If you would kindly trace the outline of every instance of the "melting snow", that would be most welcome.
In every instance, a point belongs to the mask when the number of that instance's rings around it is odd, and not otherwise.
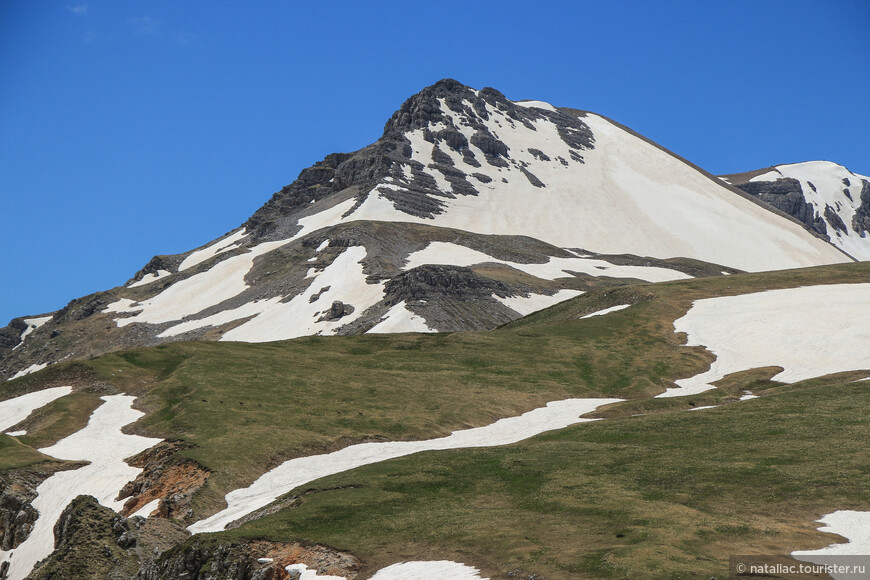
[[[548,403],[546,407],[536,409],[519,416],[499,420],[488,426],[453,432],[450,436],[423,441],[368,443],[353,445],[332,453],[289,460],[261,476],[249,487],[233,491],[226,495],[227,508],[204,520],[195,523],[188,528],[193,533],[218,531],[234,520],[267,505],[282,495],[299,486],[320,478],[362,466],[424,451],[504,445],[517,442],[547,431],[564,428],[572,424],[594,420],[578,418],[603,405],[620,401],[620,399],[570,399]]]
[[[585,319],[597,316],[600,316],[625,309],[631,306],[631,304],[625,304],[623,305],[619,305],[603,309],[580,317],[580,319]]]
[[[28,539],[15,549],[7,552],[0,550],[0,558],[10,563],[9,580],[19,580],[27,575],[35,563],[49,554],[53,548],[53,527],[63,509],[76,497],[83,494],[93,495],[103,505],[118,511],[125,501],[115,499],[123,485],[137,476],[141,469],[130,466],[122,460],[156,445],[160,440],[121,433],[121,428],[139,419],[144,413],[131,408],[135,397],[124,395],[102,396],[104,403],[96,409],[83,429],[40,451],[58,459],[76,461],[91,461],[88,465],[74,470],[57,472],[37,487],[37,496],[31,504],[40,514]]]
[[[137,516],[148,518],[159,506],[160,500],[159,498],[149,502],[133,513],[130,517]]]
[[[382,569],[372,576],[370,580],[489,580],[481,577],[478,569],[462,564],[451,561],[414,561],[394,564]],[[288,572],[299,572],[299,580],[346,580],[345,577],[326,575],[318,575],[314,570],[309,570],[305,564],[294,564],[284,568]]]
[[[838,372],[870,368],[870,329],[863,314],[870,311],[870,284],[843,284],[805,287],[699,300],[695,301],[686,315],[674,322],[675,331],[688,333],[687,346],[704,346],[717,357],[708,371],[676,382],[679,387],[669,389],[657,397],[668,397],[695,394],[714,388],[711,384],[731,373],[760,367],[779,366],[785,368],[772,380],[793,382]]]
[[[15,437],[18,437],[26,435],[27,431],[25,430],[20,430],[18,431],[13,431],[5,433],[7,435]]]
[[[0,402],[0,433],[25,419],[36,409],[40,408],[53,401],[72,392],[72,388],[68,386],[62,386],[29,393],[10,399]]]
[[[523,101],[516,101],[516,104],[528,108],[537,108],[555,112],[556,108],[549,103],[541,101],[533,100],[527,100]]]
[[[368,309],[383,298],[383,284],[367,284],[362,262],[367,252],[361,245],[348,248],[318,275],[305,291],[285,303],[264,301],[267,305],[259,315],[224,334],[221,341],[263,342],[288,339],[313,334],[333,333],[339,328],[356,320]],[[335,320],[327,320],[323,318],[329,311],[333,301],[343,301],[353,306],[353,312]]]
[[[326,239],[317,247],[315,251],[318,253],[321,252],[329,246],[330,240]]]
[[[687,279],[692,277],[678,271],[659,267],[627,266],[615,265],[600,259],[575,257],[567,258],[551,257],[547,263],[527,264],[497,259],[484,253],[451,242],[432,242],[425,248],[409,255],[404,269],[408,270],[424,264],[449,264],[459,266],[471,266],[476,264],[491,263],[503,264],[542,279],[551,280],[572,275],[568,271],[598,276],[633,278],[654,282]]]
[[[200,250],[195,251],[185,258],[178,267],[178,271],[184,271],[210,259],[220,253],[225,252],[238,247],[245,236],[247,235],[244,228],[236,232],[210,244]]]
[[[437,332],[436,329],[430,328],[423,317],[417,315],[407,309],[405,301],[401,301],[390,308],[382,321],[366,332],[370,334],[387,333],[420,332],[425,333],[433,332]]]
[[[47,315],[49,316],[30,318],[25,318],[24,323],[28,326],[22,333],[20,338],[23,343],[27,336],[40,327],[52,319],[53,315]]]
[[[584,293],[577,290],[563,289],[552,295],[540,294],[531,293],[528,297],[519,296],[503,297],[493,295],[493,298],[522,316],[541,310],[582,294]]]
[[[845,537],[849,542],[833,544],[825,548],[809,551],[798,551],[792,552],[792,556],[799,560],[822,564],[831,564],[844,565],[855,564],[867,566],[870,552],[870,512],[864,511],[840,510],[824,516],[818,521],[826,525],[819,527],[819,531],[835,534]],[[842,574],[834,573],[830,576],[836,580],[857,578],[854,574]],[[843,556],[857,556],[853,561]]]
[[[132,288],[146,285],[168,276],[171,275],[171,272],[164,270],[158,270],[157,274],[153,273],[147,273],[138,281],[131,283],[126,287]]]
[[[7,380],[11,380],[19,378],[38,371],[43,369],[47,367],[47,363],[41,363],[37,364],[35,363],[22,370],[18,372]]]

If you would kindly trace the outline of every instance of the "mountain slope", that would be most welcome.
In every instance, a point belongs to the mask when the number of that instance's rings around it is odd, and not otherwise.
[[[72,301],[62,311],[16,320],[0,332],[0,377],[10,378],[68,358],[79,359],[115,350],[185,339],[263,342],[315,334],[489,329],[595,287],[846,262],[850,258],[788,217],[773,212],[666,151],[603,117],[534,101],[512,102],[494,89],[475,90],[445,79],[409,98],[389,120],[379,141],[355,153],[329,155],[279,192],[239,228],[194,251],[173,256],[157,256],[125,286]]]
[[[850,171],[841,165],[825,161],[813,161],[802,163],[783,165],[745,173],[721,176],[728,182],[776,208],[789,214],[828,238],[832,244],[859,260],[870,260],[870,238],[867,234],[870,229],[870,178]]]
[[[136,434],[165,441],[130,461],[137,466],[134,484],[123,485],[124,514],[138,513],[188,526],[222,510],[226,494],[245,487],[287,459],[320,457],[362,442],[423,441],[487,425],[568,398],[631,399],[595,413],[608,421],[571,428],[505,448],[421,454],[334,475],[302,486],[217,536],[195,537],[161,557],[156,569],[174,569],[183,560],[207,563],[198,554],[203,545],[230,545],[253,538],[286,544],[320,542],[354,553],[368,572],[403,559],[456,559],[483,569],[491,579],[515,569],[554,578],[607,577],[602,565],[609,561],[639,578],[651,561],[662,578],[695,570],[718,575],[730,554],[743,552],[762,538],[774,554],[823,545],[811,522],[834,509],[866,509],[860,447],[866,439],[867,381],[868,347],[870,336],[862,333],[863,354],[832,368],[820,356],[801,361],[803,384],[785,385],[769,379],[801,358],[794,352],[761,363],[772,367],[758,368],[729,354],[729,374],[712,389],[686,397],[652,398],[682,378],[700,376],[718,356],[701,346],[688,346],[673,324],[704,302],[829,286],[834,290],[870,284],[870,263],[599,289],[490,332],[380,336],[311,337],[270,344],[190,342],[117,353],[82,362],[66,362],[4,384],[3,399],[63,385],[75,387],[50,393],[60,398],[8,428],[27,433],[1,439],[48,452],[62,441],[85,438],[82,415],[103,416],[114,401],[128,405],[132,395],[144,416],[124,430],[78,451],[80,456]],[[792,322],[788,336],[774,336],[769,342],[828,336],[832,353],[855,337],[845,330],[815,323],[825,312],[825,301],[814,301],[814,309],[781,307]],[[729,342],[755,356],[748,328]],[[759,315],[749,318],[769,332],[781,327]],[[127,409],[106,434],[140,414]],[[853,316],[848,324],[860,330],[862,318]],[[762,397],[762,401],[747,400],[746,389]],[[71,414],[73,397],[83,410]],[[681,412],[718,405],[724,409]],[[831,371],[850,371],[814,380]],[[869,300],[864,290],[859,313]],[[245,554],[252,562],[264,554]]]

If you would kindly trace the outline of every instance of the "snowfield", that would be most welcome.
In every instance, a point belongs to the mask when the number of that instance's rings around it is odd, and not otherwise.
[[[268,504],[297,487],[320,478],[366,465],[425,451],[505,445],[523,440],[543,432],[563,428],[573,424],[594,420],[578,418],[603,405],[620,401],[620,399],[570,399],[548,403],[546,407],[536,409],[519,416],[499,420],[487,426],[453,432],[450,436],[423,441],[411,441],[356,444],[332,453],[298,458],[287,461],[258,478],[251,486],[233,491],[226,495],[227,508],[188,527],[192,533],[221,531],[229,523]]]
[[[25,394],[17,397],[0,402],[0,432],[4,431],[24,420],[35,410],[42,407],[55,400],[72,392],[72,388],[68,386],[61,386]],[[19,434],[25,434],[22,432],[15,432]]]
[[[502,112],[487,106],[489,130],[508,145],[510,158],[540,180],[546,187],[535,187],[515,164],[501,169],[487,165],[472,170],[455,150],[440,148],[459,167],[483,174],[493,181],[474,184],[481,194],[444,199],[445,211],[433,219],[414,216],[396,209],[381,192],[404,189],[402,183],[392,180],[373,188],[364,203],[341,221],[364,220],[424,223],[484,234],[527,235],[561,247],[581,247],[603,254],[632,254],[661,258],[688,257],[750,271],[761,271],[846,262],[848,258],[828,244],[808,233],[798,224],[777,215],[728,189],[720,180],[712,180],[679,159],[597,115],[589,114],[582,119],[594,132],[595,149],[582,152],[583,162],[573,160],[554,123],[547,119],[535,120],[533,129],[514,122]],[[406,135],[412,143],[413,159],[427,165],[431,163],[432,143],[422,140],[422,129]],[[441,109],[470,142],[474,131],[460,116],[443,104]],[[453,192],[452,187],[438,170],[427,171],[444,192]],[[484,159],[484,153],[472,144],[468,146],[478,159]],[[551,161],[543,161],[528,150],[542,151]]]
[[[795,551],[791,553],[796,559],[818,564],[859,565],[870,566],[870,516],[870,512],[847,510],[839,510],[824,516],[818,521],[826,525],[819,527],[819,531],[844,536],[848,541],[844,543],[836,543],[821,549],[809,551]],[[854,574],[842,574],[834,573],[830,576],[836,580],[852,580],[858,577]],[[843,556],[856,556],[855,559],[843,558]]]
[[[870,311],[870,284],[825,285],[777,290],[734,296],[696,300],[686,315],[674,322],[675,332],[685,332],[688,336],[687,346],[704,346],[716,356],[709,370],[692,377],[676,381],[678,387],[669,389],[657,397],[668,397],[695,394],[714,388],[712,383],[731,373],[760,367],[777,366],[784,368],[772,380],[793,382],[843,371],[870,369],[870,329],[865,314]]]
[[[28,539],[12,551],[0,551],[0,561],[10,562],[9,580],[20,580],[28,574],[36,562],[45,557],[54,549],[53,527],[64,508],[76,497],[83,494],[93,495],[101,504],[118,511],[125,503],[115,499],[123,486],[142,471],[125,463],[124,459],[156,445],[160,440],[121,433],[121,428],[137,420],[145,414],[132,408],[135,397],[124,395],[101,396],[104,403],[94,411],[84,428],[49,447],[38,450],[43,453],[61,460],[90,461],[88,465],[75,470],[56,472],[36,488],[37,496],[31,504],[40,514]]]

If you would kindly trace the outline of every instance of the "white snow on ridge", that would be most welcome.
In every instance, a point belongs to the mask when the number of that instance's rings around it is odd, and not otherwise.
[[[359,208],[342,221],[362,219],[434,224],[484,234],[527,235],[561,247],[582,247],[604,255],[629,253],[660,258],[687,257],[750,271],[762,271],[850,261],[832,246],[806,232],[802,227],[729,190],[720,180],[712,180],[668,153],[591,113],[582,119],[592,129],[595,139],[594,149],[581,152],[585,162],[574,161],[554,124],[544,118],[535,122],[535,131],[506,117],[503,113],[487,106],[489,130],[508,145],[511,160],[522,164],[548,187],[534,187],[517,167],[495,168],[486,164],[472,171],[488,174],[492,183],[476,185],[480,195],[444,199],[444,212],[433,218],[420,218],[400,211],[377,191],[385,187],[403,189],[401,184],[378,185]],[[432,143],[420,142],[415,142],[415,158],[426,165],[430,162]],[[469,140],[474,130],[461,124],[461,115],[441,107]],[[461,156],[448,148],[441,148],[460,169],[465,166]],[[529,152],[530,147],[542,151],[551,161],[540,160]],[[485,157],[472,143],[468,147],[480,161]],[[429,172],[436,181],[443,178],[437,170]]]
[[[844,543],[837,543],[821,549],[808,551],[794,551],[791,555],[796,559],[823,565],[835,564],[839,566],[856,565],[863,565],[865,571],[870,561],[870,512],[865,511],[840,510],[823,516],[819,521],[824,524],[818,531],[835,534],[845,537],[848,541]],[[859,577],[855,574],[835,572],[829,575],[836,580],[849,580]],[[856,558],[847,558],[854,555]]]
[[[23,320],[27,327],[22,333],[20,337],[22,342],[26,339],[28,335],[52,319],[53,315],[47,315],[49,316],[30,318],[26,318]]]
[[[407,307],[405,301],[401,301],[390,308],[383,320],[366,332],[369,334],[392,333],[419,332],[424,333],[438,332],[434,329],[429,327],[424,318],[411,312]]]
[[[320,478],[362,466],[424,451],[505,445],[517,442],[547,431],[564,428],[572,424],[594,420],[578,418],[603,405],[620,401],[620,399],[569,399],[548,403],[546,407],[536,409],[519,416],[499,420],[487,426],[457,431],[448,436],[430,440],[356,444],[332,453],[298,458],[287,461],[258,478],[251,486],[233,491],[226,495],[227,508],[208,518],[195,523],[188,528],[192,533],[220,531],[229,523],[268,504],[297,487]]]
[[[20,371],[19,371],[7,380],[11,380],[19,378],[38,371],[43,369],[47,367],[48,363],[35,363]]]
[[[103,312],[137,312],[134,316],[114,319],[119,327],[134,323],[161,323],[173,321],[202,311],[234,297],[243,292],[249,287],[244,278],[253,266],[255,259],[325,226],[338,222],[343,214],[353,207],[355,200],[350,199],[324,210],[298,220],[301,230],[288,239],[262,243],[252,248],[248,252],[228,258],[214,265],[209,269],[177,282],[151,298],[135,304],[132,300],[123,298],[109,305]],[[225,243],[234,237],[230,236],[208,247],[230,249]],[[233,236],[242,236],[244,232],[239,232]]]
[[[805,201],[814,207],[815,214],[824,218],[827,225],[827,232],[833,244],[859,260],[870,260],[870,236],[863,237],[852,228],[853,218],[860,205],[864,179],[870,181],[870,177],[853,173],[841,165],[826,161],[812,161],[794,164],[781,165],[770,171],[752,178],[751,182],[773,181],[784,178],[790,178],[799,180]],[[830,206],[843,222],[847,231],[837,230],[825,214],[826,206]],[[844,183],[844,179],[848,180],[848,186]]]
[[[530,314],[583,294],[582,291],[567,289],[562,289],[551,295],[531,293],[529,297],[517,296],[505,297],[493,296],[493,298],[522,316],[526,316]]]
[[[526,100],[524,101],[516,101],[515,104],[528,108],[537,108],[555,112],[557,108],[546,102],[534,100]]]
[[[692,377],[676,381],[677,386],[657,396],[668,397],[694,394],[714,388],[711,384],[731,373],[760,367],[779,366],[784,368],[772,380],[793,382],[838,372],[870,368],[870,328],[863,313],[870,311],[870,283],[858,284],[822,285],[698,300],[684,316],[674,322],[675,332],[685,332],[688,336],[687,346],[704,346],[716,356],[709,370]]]
[[[119,511],[125,500],[115,501],[122,486],[137,476],[141,470],[127,464],[123,460],[157,444],[160,440],[121,433],[121,428],[139,419],[144,413],[131,408],[135,397],[124,395],[102,396],[104,403],[96,409],[83,429],[40,451],[55,458],[76,461],[91,461],[89,465],[74,470],[57,472],[37,487],[37,496],[31,504],[40,514],[28,539],[12,551],[0,551],[0,561],[10,562],[9,580],[20,580],[28,574],[35,563],[49,554],[53,548],[53,527],[63,509],[78,495],[86,494],[94,496],[103,505]]]
[[[591,313],[585,315],[580,317],[580,319],[585,319],[593,317],[600,316],[625,309],[631,306],[631,304],[624,304],[622,305],[618,305],[607,308]]]
[[[200,250],[196,250],[184,259],[178,267],[178,271],[183,271],[195,266],[215,256],[220,253],[225,252],[238,247],[243,239],[247,235],[244,227],[241,230],[208,245]]]
[[[68,386],[62,386],[29,393],[10,399],[0,402],[0,432],[4,431],[27,418],[33,411],[44,406],[53,401],[72,392],[72,388]]]
[[[171,275],[171,272],[164,270],[158,270],[157,274],[153,273],[147,273],[138,281],[131,283],[126,287],[132,288],[146,285]]]
[[[600,259],[575,257],[567,258],[550,257],[548,262],[541,264],[527,264],[497,259],[484,253],[451,242],[432,242],[425,248],[409,255],[404,269],[408,270],[426,264],[447,264],[459,266],[472,266],[477,264],[490,263],[502,264],[524,272],[539,278],[549,280],[571,276],[569,271],[598,276],[633,278],[654,282],[687,279],[692,277],[678,271],[659,267],[627,266],[615,265]]]

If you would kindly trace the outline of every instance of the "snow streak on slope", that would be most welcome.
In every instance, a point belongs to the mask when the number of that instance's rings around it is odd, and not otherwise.
[[[193,267],[213,257],[218,254],[238,247],[242,239],[246,236],[246,231],[243,229],[213,243],[200,250],[195,251],[185,258],[178,267],[179,272]]]
[[[502,419],[488,426],[452,432],[449,436],[431,440],[356,444],[332,453],[289,460],[258,478],[251,486],[230,492],[226,497],[228,508],[187,528],[194,533],[219,531],[232,521],[267,505],[282,495],[299,486],[317,479],[362,466],[424,451],[505,445],[526,439],[543,432],[563,428],[573,424],[593,420],[578,418],[603,405],[620,401],[620,399],[570,399],[551,403],[517,417]]]
[[[599,116],[587,114],[582,120],[594,131],[595,148],[584,152],[581,161],[561,137],[555,124],[545,117],[526,124],[515,122],[503,112],[487,105],[488,120],[478,119],[509,148],[505,167],[470,167],[463,156],[449,148],[438,149],[437,154],[449,156],[454,167],[464,167],[471,176],[482,175],[474,184],[479,195],[455,195],[445,176],[435,168],[426,172],[448,195],[440,201],[444,210],[433,218],[412,215],[396,208],[388,198],[391,191],[402,191],[405,186],[395,178],[373,188],[366,201],[344,221],[359,219],[424,223],[487,234],[524,234],[561,247],[581,247],[603,254],[634,254],[661,258],[688,257],[751,271],[800,267],[849,261],[845,256],[792,221],[783,218],[741,196],[664,151]],[[422,128],[406,134],[412,145],[413,160],[428,166],[436,153],[433,144],[425,140]],[[442,112],[452,118],[453,125],[469,140],[468,148],[478,160],[486,154],[473,144],[474,130],[459,114],[442,105]],[[440,124],[428,127],[433,134],[443,128]]]
[[[48,363],[35,363],[16,373],[11,377],[7,380],[13,380],[19,378],[46,368]]]
[[[870,329],[864,313],[870,312],[870,284],[825,285],[777,290],[733,296],[696,300],[686,315],[674,322],[675,332],[685,332],[688,336],[687,346],[703,346],[717,356],[709,370],[693,377],[676,381],[677,387],[657,396],[668,397],[694,394],[714,388],[711,384],[731,373],[760,367],[779,366],[784,368],[772,380],[793,382],[843,371],[870,369]]]
[[[158,270],[158,273],[147,273],[138,281],[128,284],[127,288],[132,288],[146,285],[171,275],[171,272],[164,270]]]
[[[401,301],[390,308],[382,321],[366,332],[370,334],[389,333],[418,332],[436,332],[436,330],[429,327],[424,319],[407,309],[405,301]]]
[[[667,281],[692,278],[690,276],[678,271],[659,267],[627,266],[616,265],[599,259],[577,257],[567,258],[551,257],[548,262],[541,264],[529,264],[500,260],[476,250],[448,242],[432,242],[424,249],[409,255],[404,269],[408,270],[426,264],[447,264],[461,266],[470,266],[486,263],[497,263],[511,267],[542,279],[551,280],[572,276],[571,272],[583,273],[593,276],[603,276],[629,278],[635,278],[651,282]]]
[[[502,297],[493,294],[493,298],[523,316],[536,312],[584,293],[576,290],[562,289],[552,295],[538,294],[532,293],[527,297],[520,296]]]
[[[178,320],[186,316],[193,315],[232,298],[245,291],[249,287],[244,278],[253,266],[255,259],[335,221],[353,206],[354,200],[347,200],[319,213],[298,220],[302,229],[289,239],[263,243],[253,247],[247,252],[221,261],[204,271],[177,282],[151,298],[135,303],[131,300],[123,298],[107,306],[102,312],[136,313],[133,316],[115,319],[116,324],[121,327],[137,322],[157,324]],[[207,252],[214,247],[230,249],[222,243],[243,236],[243,230],[198,252]],[[212,258],[218,251],[202,259]]]
[[[625,304],[621,305],[618,305],[607,308],[591,313],[585,315],[580,317],[581,319],[585,319],[598,316],[602,316],[607,314],[625,309],[631,306],[631,304]]]
[[[4,431],[25,419],[35,410],[44,406],[60,397],[64,396],[72,392],[72,388],[67,386],[61,386],[25,394],[17,397],[0,402],[0,432]]]
[[[489,580],[480,576],[479,570],[473,567],[451,561],[414,561],[394,564],[378,571],[370,580]],[[285,567],[286,572],[296,572],[300,574],[299,580],[346,580],[346,578],[330,575],[321,575],[302,564],[295,564]]]
[[[19,580],[27,575],[35,563],[49,554],[54,547],[53,527],[64,508],[78,495],[87,494],[93,496],[103,505],[119,511],[124,502],[115,499],[122,487],[140,473],[141,469],[130,466],[122,460],[156,445],[160,440],[121,433],[121,428],[137,420],[145,414],[131,408],[135,397],[124,395],[102,396],[104,403],[94,411],[87,425],[81,430],[51,446],[38,451],[58,459],[76,461],[91,461],[89,465],[74,470],[57,472],[37,487],[37,496],[31,504],[40,514],[28,539],[16,548],[7,552],[0,551],[0,558],[10,563],[9,580]]]
[[[827,225],[827,232],[832,243],[858,260],[870,260],[870,237],[862,227],[856,228],[856,213],[864,206],[865,211],[870,208],[870,177],[853,173],[841,165],[825,161],[812,161],[797,164],[781,165],[766,173],[752,178],[749,182],[770,182],[785,178],[791,178],[799,181],[804,198],[813,208],[816,216],[823,219]]]
[[[22,333],[20,337],[21,343],[14,348],[17,348],[27,337],[27,336],[53,318],[52,314],[47,316],[31,318],[24,318],[24,323],[28,326]]]

